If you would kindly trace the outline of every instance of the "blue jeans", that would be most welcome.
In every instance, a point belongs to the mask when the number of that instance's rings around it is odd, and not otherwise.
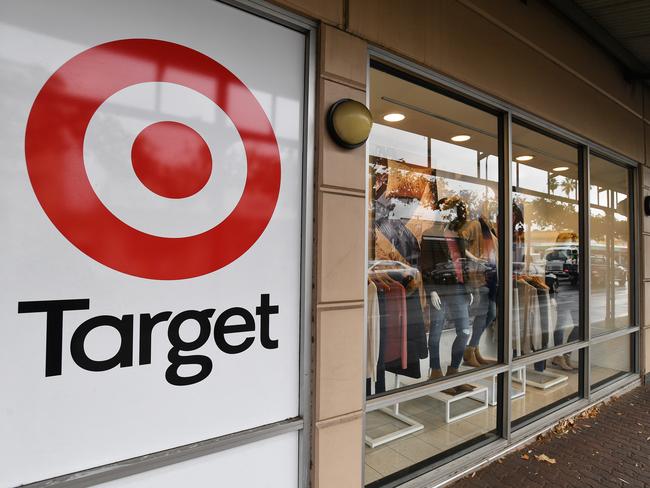
[[[490,298],[490,290],[486,287],[482,287],[478,289],[479,293],[479,301],[472,327],[472,335],[468,346],[475,347],[479,346],[481,337],[485,330],[492,322],[496,317],[496,301]]]
[[[430,308],[431,320],[431,326],[428,341],[430,364],[431,369],[441,369],[440,360],[440,340],[445,322],[449,321],[456,331],[456,337],[452,345],[450,368],[459,368],[470,335],[469,312],[469,293],[463,285],[441,285],[438,292],[442,303],[439,311],[431,304]]]

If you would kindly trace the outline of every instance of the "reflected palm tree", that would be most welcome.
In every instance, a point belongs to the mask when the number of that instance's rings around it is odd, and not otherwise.
[[[572,194],[576,191],[577,187],[577,180],[569,178],[565,178],[563,182],[561,184],[562,190],[566,195],[567,197],[571,197]]]

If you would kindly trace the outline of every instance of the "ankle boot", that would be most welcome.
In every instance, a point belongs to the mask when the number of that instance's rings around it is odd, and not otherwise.
[[[567,364],[565,358],[562,356],[557,356],[552,359],[552,360],[551,364],[562,370],[567,371],[571,371],[574,369],[569,365]]]
[[[481,367],[481,363],[477,359],[475,355],[475,348],[471,346],[466,346],[463,356],[464,364],[473,367]]]
[[[482,365],[489,365],[497,363],[495,362],[497,361],[487,359],[482,356],[479,350],[479,349],[478,345],[474,350],[474,354],[477,361]]]
[[[563,355],[566,364],[573,370],[579,369],[579,368],[578,364],[571,361],[571,353],[567,353]]]
[[[430,369],[429,376],[429,380],[433,380],[441,378],[444,376],[441,369]]]

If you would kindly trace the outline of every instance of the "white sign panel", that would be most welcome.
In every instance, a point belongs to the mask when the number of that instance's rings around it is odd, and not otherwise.
[[[246,429],[299,415],[299,336],[302,167],[305,37],[298,32],[211,0],[47,1],[11,1],[0,5],[0,144],[3,159],[0,168],[1,282],[0,317],[0,486],[15,486]]]
[[[98,488],[177,488],[181,487],[202,488],[224,487],[233,488],[295,488],[298,484],[298,432],[292,432],[235,448],[183,462],[144,472],[98,485]],[[254,462],[254,469],[250,468]]]

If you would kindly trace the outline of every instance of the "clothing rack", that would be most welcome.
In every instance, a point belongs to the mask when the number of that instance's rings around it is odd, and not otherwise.
[[[568,380],[568,376],[560,373],[545,371],[538,371],[534,369],[523,368],[519,371],[519,378],[513,376],[513,381],[524,385],[528,385],[540,389],[545,390],[558,385]],[[521,340],[521,325],[518,320],[515,323],[515,347],[519,356],[523,355]],[[526,276],[528,273],[520,273],[515,275],[514,279]]]

